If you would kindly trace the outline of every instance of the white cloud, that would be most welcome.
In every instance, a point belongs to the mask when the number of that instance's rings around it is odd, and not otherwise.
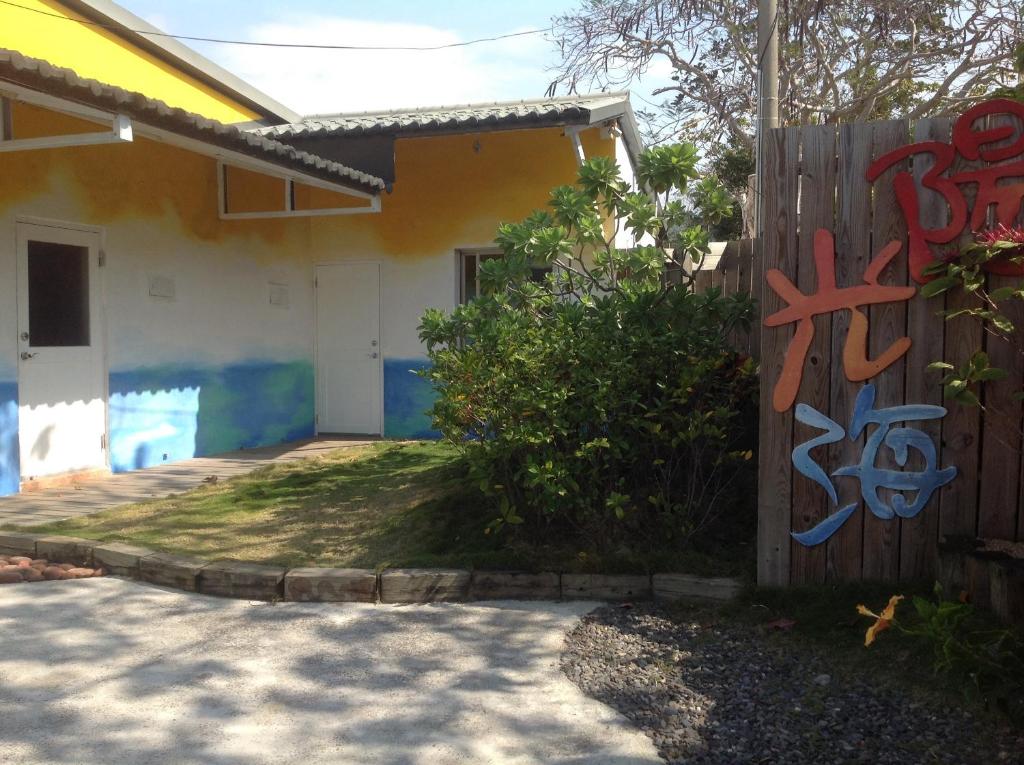
[[[425,52],[387,51],[350,51],[247,47],[224,48],[217,58],[226,68],[288,106],[304,114],[351,111],[537,97],[542,95],[549,79],[547,67],[553,57],[552,45],[540,34],[446,50]],[[311,16],[284,22],[263,24],[246,29],[246,39],[340,45],[421,46],[461,42],[456,32],[426,25],[358,20],[336,17]]]

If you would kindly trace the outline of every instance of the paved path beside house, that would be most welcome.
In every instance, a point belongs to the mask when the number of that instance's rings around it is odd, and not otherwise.
[[[583,695],[558,669],[565,634],[594,603],[513,602],[396,607],[352,604],[251,603],[176,592],[114,578],[9,585],[0,592],[0,710],[0,750],[3,761],[23,765],[99,762],[192,765],[326,764],[445,765],[449,763],[615,765],[654,765],[661,762],[649,740],[610,708]]]
[[[228,453],[211,457],[186,460],[128,473],[91,478],[75,485],[42,489],[0,498],[0,525],[35,525],[94,513],[116,506],[161,498],[196,488],[212,475],[222,480],[248,473],[267,464],[292,461],[323,454],[341,448],[366,445],[373,442],[365,439],[326,438]]]

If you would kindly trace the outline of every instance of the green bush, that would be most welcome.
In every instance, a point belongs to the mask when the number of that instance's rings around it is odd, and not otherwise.
[[[948,677],[950,683],[960,687],[965,696],[1001,712],[1017,725],[1024,725],[1024,636],[1012,628],[996,627],[979,618],[973,606],[964,600],[947,600],[940,585],[935,583],[932,600],[916,595],[912,600],[916,614],[909,617],[897,617],[897,609],[904,596],[893,596],[881,614],[875,614],[861,604],[857,611],[876,620],[866,634],[865,645],[870,646],[878,633],[891,627],[928,647],[932,653],[934,673]]]
[[[752,519],[752,477],[756,419],[756,371],[754,361],[732,350],[726,336],[749,328],[754,306],[747,296],[694,293],[687,266],[706,252],[708,228],[730,209],[731,200],[711,178],[686,187],[695,177],[696,152],[688,145],[650,149],[639,162],[640,181],[657,195],[660,207],[647,194],[629,191],[613,161],[598,157],[580,167],[578,184],[553,190],[549,212],[536,212],[522,223],[501,225],[497,238],[505,256],[481,265],[482,296],[449,314],[428,310],[419,329],[433,365],[424,372],[439,393],[432,414],[436,429],[464,452],[479,487],[496,498],[499,513],[490,528],[540,542],[572,540],[596,551],[639,551],[686,545],[730,507]],[[618,230],[626,231],[637,246],[617,250],[613,241]],[[535,275],[545,266],[553,269],[542,281]]]

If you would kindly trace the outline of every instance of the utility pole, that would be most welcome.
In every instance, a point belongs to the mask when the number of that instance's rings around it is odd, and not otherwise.
[[[778,40],[778,17],[777,0],[759,0],[758,22],[758,107],[756,128],[755,197],[755,234],[759,237],[763,235],[765,227],[762,183],[765,174],[764,161],[764,149],[768,130],[779,127],[778,68],[779,55]]]

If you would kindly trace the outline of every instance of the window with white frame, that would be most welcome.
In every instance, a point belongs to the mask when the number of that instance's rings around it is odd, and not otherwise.
[[[496,249],[481,249],[477,250],[458,250],[460,287],[459,291],[460,303],[466,304],[481,294],[480,281],[480,265],[484,262],[503,257],[502,251]],[[531,268],[531,279],[536,282],[542,282],[552,271],[552,267],[548,265],[537,265]]]

